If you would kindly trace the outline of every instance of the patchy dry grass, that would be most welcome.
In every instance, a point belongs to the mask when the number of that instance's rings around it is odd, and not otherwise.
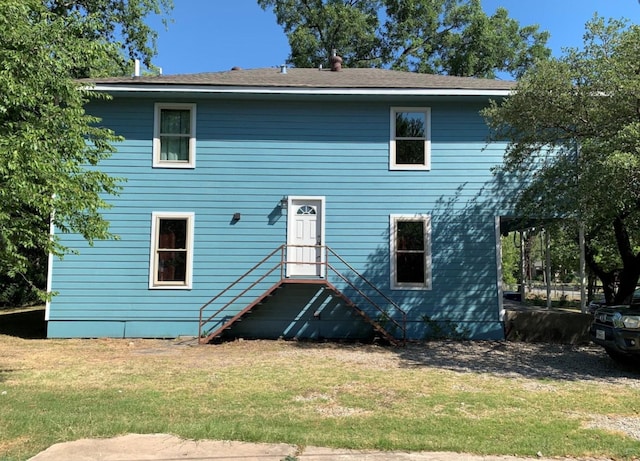
[[[374,345],[324,344],[273,341],[239,341],[212,346],[197,346],[191,341],[127,340],[27,340],[0,335],[0,460],[23,460],[54,443],[86,437],[106,437],[128,433],[170,433],[190,439],[219,439],[352,448],[448,451],[533,456],[540,451],[546,456],[601,456],[629,460],[640,451],[640,442],[610,422],[640,414],[640,388],[634,376],[617,371],[594,373],[584,369],[604,359],[591,350],[569,350],[503,343],[428,343],[395,350]],[[566,366],[550,365],[564,351],[587,361],[579,368],[575,358],[569,358]],[[599,417],[609,425],[595,424]]]

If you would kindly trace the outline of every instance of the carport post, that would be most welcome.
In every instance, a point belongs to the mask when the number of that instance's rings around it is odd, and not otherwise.
[[[551,240],[549,230],[542,228],[545,235],[545,265],[546,283],[547,305],[547,309],[551,309],[552,305],[551,298],[551,255],[550,251],[551,247]]]
[[[587,313],[586,298],[586,267],[585,244],[585,230],[583,222],[579,222],[579,239],[580,261],[579,275],[580,281],[580,304],[582,313]]]
[[[520,300],[523,304],[525,301],[525,254],[524,231],[520,230],[519,232],[520,238],[520,263],[519,278],[520,284],[519,288],[520,294]]]

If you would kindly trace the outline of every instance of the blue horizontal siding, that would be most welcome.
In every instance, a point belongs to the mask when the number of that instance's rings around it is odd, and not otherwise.
[[[491,193],[494,187],[491,168],[500,163],[504,150],[504,144],[486,145],[487,129],[479,114],[480,104],[423,101],[432,108],[431,171],[389,171],[389,103],[350,103],[190,100],[197,103],[197,152],[195,169],[152,169],[153,99],[120,99],[90,104],[88,111],[102,117],[101,123],[126,138],[117,144],[117,152],[100,166],[106,173],[128,179],[120,196],[107,198],[114,207],[104,212],[119,240],[97,242],[91,248],[77,235],[60,235],[63,243],[80,250],[80,255],[70,255],[54,264],[52,284],[58,295],[52,300],[50,312],[56,336],[65,330],[64,322],[102,320],[111,331],[148,333],[156,321],[176,320],[175,335],[184,330],[182,323],[197,318],[197,308],[285,241],[287,216],[277,205],[283,196],[309,195],[326,197],[326,243],[410,312],[410,321],[419,323],[423,315],[486,325],[477,331],[494,332],[498,317],[494,217],[502,213],[502,202]],[[195,213],[193,287],[189,290],[148,290],[151,215],[154,211]],[[389,290],[389,214],[432,214],[432,291]],[[130,328],[109,322],[118,320],[139,322]],[[232,225],[231,216],[241,212],[241,220]],[[283,315],[282,308],[275,308],[274,316]]]
[[[55,321],[49,321],[47,327],[47,334],[48,338],[58,338],[81,337],[85,338],[110,337],[122,338],[125,334],[125,321],[84,321],[68,320],[63,322]]]

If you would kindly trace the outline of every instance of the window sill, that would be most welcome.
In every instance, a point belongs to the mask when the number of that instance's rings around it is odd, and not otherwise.
[[[158,286],[149,286],[149,290],[190,290],[193,288],[190,286],[184,285],[160,285]]]
[[[195,169],[195,165],[190,163],[172,163],[169,162],[165,163],[154,163],[152,168],[173,169]]]
[[[411,285],[403,286],[393,285],[395,286],[391,286],[391,290],[396,291],[430,291],[433,289],[429,286],[423,286],[425,285],[419,286]]]
[[[389,167],[390,172],[391,171],[430,171],[431,169],[429,165],[396,165],[394,164]]]

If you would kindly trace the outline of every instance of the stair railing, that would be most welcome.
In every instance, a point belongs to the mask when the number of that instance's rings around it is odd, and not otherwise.
[[[328,274],[329,270],[347,284],[380,313],[384,321],[389,321],[402,331],[403,335],[402,341],[406,341],[406,328],[407,314],[399,305],[392,300],[370,281],[333,250],[327,246],[317,245],[287,245],[283,244],[278,247],[216,295],[200,307],[198,337],[203,338],[203,326],[210,322],[278,269],[280,269],[280,283],[287,280],[285,268],[287,264],[305,264],[326,266],[325,277],[328,283]],[[255,280],[248,286],[205,319],[203,319],[205,309],[217,301],[234,287],[251,275],[274,257],[278,253],[280,253],[280,261]],[[377,294],[387,302],[389,306],[401,316],[401,323],[381,307],[349,278],[344,275],[340,270],[329,262],[330,256],[338,260]],[[296,262],[287,261],[286,250],[292,247],[305,247],[316,248],[320,250],[324,248],[325,254],[324,261]]]
[[[211,321],[230,306],[243,296],[254,287],[279,268],[281,269],[280,280],[284,279],[284,252],[286,245],[281,245],[243,274],[214,297],[200,307],[199,320],[199,328],[198,337],[202,338],[202,327]],[[280,262],[270,269],[238,294],[203,321],[203,313],[206,308],[212,304],[268,261],[279,252],[281,253]]]
[[[385,294],[367,278],[359,272],[332,249],[328,245],[325,249],[326,253],[325,262],[327,269],[329,269],[365,299],[381,314],[383,319],[392,323],[402,331],[403,335],[403,342],[406,341],[406,331],[407,313],[395,302]],[[343,264],[361,280],[372,289],[388,303],[394,310],[400,314],[401,318],[401,324],[395,318],[382,308],[364,292],[354,284],[352,280],[348,278],[341,272],[331,264],[329,262],[329,255],[333,256]]]

